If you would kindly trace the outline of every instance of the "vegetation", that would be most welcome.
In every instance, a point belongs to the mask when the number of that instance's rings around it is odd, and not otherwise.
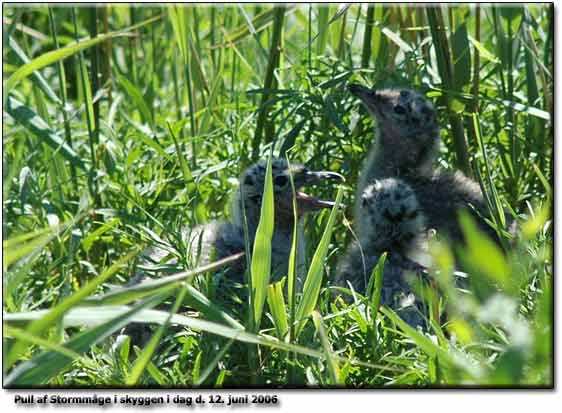
[[[4,6],[3,178],[4,370],[7,386],[51,385],[60,386],[146,385],[187,386],[301,385],[370,387],[401,386],[553,386],[552,325],[553,18],[553,5],[520,5],[512,7],[449,5],[423,8],[397,5],[333,6],[133,7],[129,5],[90,7]],[[505,211],[518,219],[520,229],[514,239],[503,233],[508,252],[504,254],[465,220],[467,245],[460,250],[439,241],[432,244],[434,288],[418,286],[433,313],[430,332],[414,331],[387,307],[378,309],[377,282],[366,297],[356,294],[352,305],[330,295],[336,262],[352,239],[349,220],[357,174],[373,140],[371,120],[345,87],[351,81],[368,85],[414,87],[431,97],[438,109],[444,143],[439,156],[440,166],[462,170],[482,184],[498,230],[505,228]],[[196,269],[181,240],[181,228],[229,216],[228,201],[242,169],[271,153],[318,168],[343,173],[348,183],[339,189],[338,199],[345,207],[308,217],[305,226],[311,260],[303,294],[293,293],[294,265],[287,279],[268,285],[267,258],[272,203],[263,203],[260,246],[251,259],[253,291],[234,309],[220,299],[210,276],[224,267],[221,263]],[[135,273],[135,257],[142,248],[163,238],[175,245],[186,274],[121,289]],[[142,344],[119,332],[132,321],[152,324],[152,337]],[[472,291],[462,292],[451,285],[456,260],[469,270]],[[336,188],[318,188],[318,192],[334,200]]]

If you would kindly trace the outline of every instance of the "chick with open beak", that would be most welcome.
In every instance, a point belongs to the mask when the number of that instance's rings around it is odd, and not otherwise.
[[[253,245],[261,213],[261,205],[268,161],[262,160],[246,169],[240,178],[240,186],[234,196],[232,207],[232,215],[230,221],[215,221],[182,231],[189,257],[198,257],[194,265],[201,265],[245,251],[244,228],[247,224],[249,246]],[[272,178],[274,194],[274,230],[272,240],[272,280],[278,279],[287,274],[294,225],[293,192],[290,180],[290,174],[294,182],[297,210],[299,219],[305,214],[334,206],[333,202],[315,198],[299,190],[301,187],[324,183],[328,180],[344,181],[343,177],[337,173],[321,171],[310,171],[305,166],[297,164],[289,165],[285,159],[276,158],[272,160]],[[230,282],[243,283],[246,260],[242,258],[230,266],[225,276]],[[145,260],[155,264],[163,264],[162,260],[170,253],[159,247],[153,247],[144,252]],[[304,264],[304,236],[299,226],[298,245],[298,268]],[[172,262],[168,260],[167,264],[177,264],[178,259],[174,258]],[[176,267],[177,272],[185,269]]]
[[[338,173],[326,171],[311,171],[302,164],[288,164],[286,160],[281,158],[273,158],[272,163],[272,179],[274,195],[274,231],[272,241],[272,275],[282,276],[286,274],[289,255],[292,242],[292,237],[294,224],[293,197],[293,191],[290,180],[291,175],[294,182],[297,213],[299,219],[307,213],[314,212],[324,208],[330,208],[334,206],[333,202],[316,198],[302,191],[301,188],[310,186],[323,184],[327,181],[332,180],[343,182],[344,178]],[[233,222],[236,227],[243,228],[245,216],[250,242],[252,246],[260,217],[262,196],[264,185],[267,162],[263,160],[248,168],[242,175],[240,182],[240,189],[237,193],[233,206]],[[304,264],[304,237],[302,233],[298,235],[300,266]]]

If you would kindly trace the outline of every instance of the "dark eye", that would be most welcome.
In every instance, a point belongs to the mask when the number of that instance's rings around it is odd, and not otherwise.
[[[286,185],[288,181],[288,180],[287,176],[283,175],[279,175],[274,178],[274,182],[273,180],[275,186],[282,187]]]
[[[395,114],[396,113],[402,115],[406,113],[406,109],[402,106],[398,105],[394,107]]]
[[[368,201],[367,203],[367,198],[363,197],[361,201],[361,205],[363,208],[367,207]]]

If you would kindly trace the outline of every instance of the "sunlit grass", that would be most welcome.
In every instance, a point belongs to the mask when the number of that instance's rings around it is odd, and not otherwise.
[[[272,385],[417,386],[552,386],[552,339],[553,7],[537,5],[507,7],[444,5],[431,8],[381,5],[168,7],[103,6],[96,10],[86,7],[4,7],[3,179],[4,329],[6,384],[216,386]],[[425,333],[412,329],[387,307],[378,309],[381,275],[375,268],[368,292],[350,304],[333,298],[331,287],[337,262],[353,237],[342,222],[350,214],[357,175],[373,139],[371,122],[344,86],[351,81],[377,86],[408,86],[426,93],[437,105],[444,143],[439,156],[440,166],[462,170],[481,183],[506,255],[464,219],[468,244],[461,251],[440,243],[432,244],[434,286],[423,294],[433,309],[430,327]],[[273,211],[271,185],[266,185],[259,233],[247,256],[238,255],[202,268],[192,264],[181,229],[230,216],[229,201],[238,184],[236,178],[250,164],[271,154],[306,163],[313,169],[338,171],[346,177],[347,187],[313,189],[345,206],[306,218],[304,225],[310,259],[304,272],[296,266],[297,241],[293,246],[287,277],[272,284],[268,274]],[[184,272],[132,286],[126,284],[136,274],[134,253],[157,240],[168,245]],[[236,260],[247,260],[249,287],[235,310],[213,288],[213,275]],[[142,344],[118,333],[130,322],[151,325],[150,339]],[[453,286],[455,256],[470,273],[471,291],[461,291]],[[520,229],[514,240],[505,235],[506,215],[516,214]],[[305,279],[302,291],[297,288],[297,278]]]

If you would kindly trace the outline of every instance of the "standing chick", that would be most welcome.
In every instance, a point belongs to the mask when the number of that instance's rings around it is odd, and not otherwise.
[[[491,217],[479,185],[459,171],[455,172],[433,168],[440,142],[439,131],[435,111],[431,103],[418,93],[405,89],[392,89],[376,90],[353,84],[348,87],[352,94],[360,99],[370,114],[377,121],[376,138],[360,175],[357,194],[361,194],[369,180],[387,177],[399,177],[413,188],[426,220],[427,228],[434,228],[454,241],[462,241],[462,233],[458,220],[459,210],[467,210],[487,234],[497,241],[497,235],[482,217]],[[357,196],[353,216],[359,219],[361,199]]]
[[[387,178],[379,180],[375,180],[364,189],[361,195],[359,205],[359,213],[356,219],[356,230],[359,242],[351,245],[338,267],[336,285],[347,286],[348,282],[360,293],[365,293],[370,275],[384,252],[388,253],[384,268],[383,285],[380,303],[397,310],[401,317],[412,326],[424,326],[425,322],[420,310],[421,304],[417,302],[405,278],[408,273],[422,274],[424,268],[410,259],[409,255],[421,246],[425,224],[423,214],[415,194],[411,187],[398,178]]]

